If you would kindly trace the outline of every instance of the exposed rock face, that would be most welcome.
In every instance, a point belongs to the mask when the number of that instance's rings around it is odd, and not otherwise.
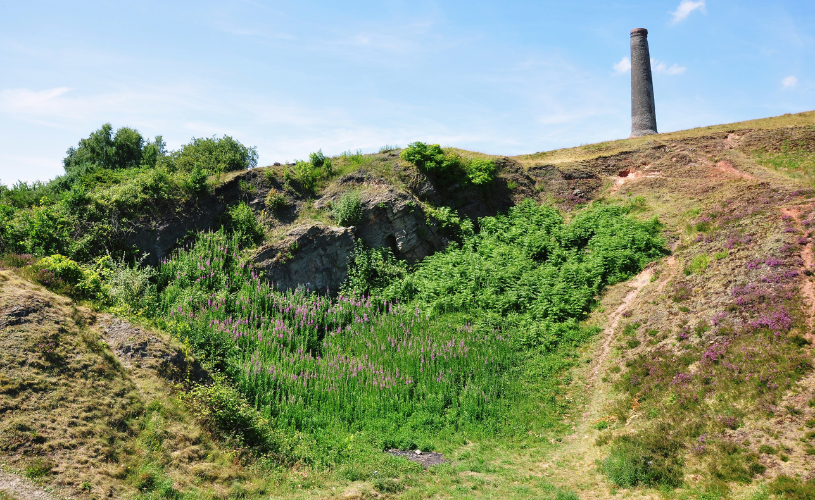
[[[295,288],[300,285],[323,291],[337,291],[346,277],[348,258],[353,250],[355,239],[360,238],[368,247],[390,247],[397,257],[413,263],[445,248],[448,242],[433,221],[428,222],[428,218],[419,201],[413,194],[396,188],[390,183],[361,170],[338,179],[332,189],[313,204],[315,208],[326,210],[349,189],[361,191],[363,209],[362,220],[356,227],[348,228],[333,227],[315,222],[291,229],[281,241],[260,248],[253,261],[279,289]],[[127,236],[126,243],[135,246],[139,252],[147,254],[146,263],[155,265],[164,258],[191,232],[216,228],[219,217],[227,207],[244,200],[258,213],[266,208],[263,201],[270,188],[268,179],[262,177],[261,172],[247,171],[218,187],[203,200],[192,201],[169,214],[137,224],[136,230]],[[298,200],[283,213],[275,214],[280,223],[287,224],[295,220],[301,204]],[[273,180],[273,187],[282,191],[284,187]],[[253,186],[250,194],[244,190],[247,185]]]
[[[435,223],[428,223],[427,216],[419,203],[412,195],[392,189],[385,191],[367,193],[363,197],[363,214],[361,223],[355,228],[355,235],[370,247],[390,247],[396,257],[404,259],[412,263],[419,261],[447,246],[448,240],[440,234]]]
[[[190,211],[184,211],[173,216],[155,220],[145,227],[140,228],[126,238],[126,244],[135,246],[140,254],[147,254],[146,263],[155,266],[175,248],[177,242],[187,236],[188,232],[208,229],[212,228],[217,216],[221,214],[226,207],[226,203],[213,198],[212,203],[189,207]]]
[[[337,291],[346,277],[348,260],[353,250],[355,240],[360,239],[369,247],[389,247],[397,257],[414,263],[446,247],[448,240],[440,234],[436,225],[427,221],[427,217],[419,202],[413,195],[382,184],[371,183],[369,179],[352,175],[340,181],[339,188],[315,202],[315,208],[328,209],[331,202],[336,201],[349,189],[361,189],[363,211],[360,223],[356,227],[342,228],[317,223],[292,229],[281,242],[263,247],[259,250],[254,259],[256,265],[264,270],[269,281],[282,290],[303,286],[320,292]],[[369,181],[363,186],[356,185],[355,181],[365,179]]]
[[[152,219],[140,221],[136,226],[134,231],[125,238],[125,244],[134,246],[140,254],[147,254],[146,263],[152,265],[158,265],[161,259],[168,256],[178,241],[186,237],[189,232],[211,229],[215,227],[219,216],[223,213],[227,206],[244,198],[240,188],[240,181],[251,182],[256,180],[259,176],[258,172],[248,171],[218,187],[203,199],[188,202],[184,206],[178,207],[173,213]]]
[[[315,202],[315,208],[327,209],[345,193],[350,190],[360,190],[363,211],[360,223],[354,228],[354,236],[362,240],[367,247],[389,247],[397,258],[404,259],[412,264],[446,247],[449,241],[438,230],[435,222],[429,220],[419,201],[413,194],[397,189],[383,180],[373,177],[361,170],[338,179],[335,189],[325,195]]]
[[[282,242],[261,247],[254,258],[256,265],[265,270],[268,280],[281,290],[294,289],[301,285],[322,292],[338,290],[346,275],[348,259],[354,247],[354,236],[351,228],[332,227],[316,223],[312,225],[297,227],[290,231]]]
[[[99,324],[103,329],[103,337],[119,361],[127,368],[139,367],[153,370],[163,377],[170,380],[181,381],[188,379],[201,383],[211,383],[212,379],[209,374],[196,360],[189,358],[176,346],[160,338],[154,333],[133,325],[128,322],[105,315],[99,319]]]

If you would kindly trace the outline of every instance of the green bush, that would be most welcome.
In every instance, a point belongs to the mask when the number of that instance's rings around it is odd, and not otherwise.
[[[709,264],[709,256],[706,254],[699,254],[693,258],[684,271],[686,275],[694,274],[698,274],[704,272],[707,268]]]
[[[236,235],[241,246],[249,246],[258,244],[263,239],[264,233],[262,228],[251,208],[246,204],[242,202],[227,211],[227,222],[226,226],[232,233]]]
[[[681,449],[681,444],[669,437],[669,429],[662,428],[638,437],[628,436],[620,436],[613,442],[608,457],[601,463],[601,469],[613,483],[621,487],[627,488],[638,485],[677,487],[683,482],[683,465],[680,453]]]
[[[200,167],[200,165],[196,164],[190,173],[185,183],[186,190],[191,193],[197,195],[205,194],[209,188],[207,181],[208,176],[204,169]]]
[[[98,298],[102,290],[102,283],[99,274],[92,270],[85,268],[76,262],[62,255],[54,254],[38,261],[32,267],[36,273],[35,279],[44,285],[56,291],[80,298]]]
[[[242,395],[221,377],[216,377],[210,385],[197,385],[185,395],[185,400],[197,420],[207,429],[218,438],[238,444],[255,447],[262,452],[280,453],[283,449],[284,438],[283,434],[270,429],[268,423],[254,407],[248,403]]]
[[[284,194],[280,192],[271,187],[265,198],[264,202],[266,207],[273,211],[277,211],[282,209],[288,206],[288,202]]]
[[[495,165],[494,160],[477,158],[466,163],[465,169],[466,171],[468,180],[473,184],[477,186],[484,186],[492,183],[495,175]]]
[[[428,145],[421,142],[415,142],[408,145],[400,154],[401,158],[414,164],[423,172],[435,174],[443,176],[453,174],[460,166],[461,162],[461,158],[453,152],[445,153],[441,147],[437,144]]]
[[[127,265],[123,259],[115,260],[107,256],[97,260],[97,267],[103,282],[104,298],[109,304],[127,311],[137,313],[155,306],[156,296],[156,287],[154,281],[157,273],[154,268],[148,266],[142,267],[138,262],[132,266]]]
[[[67,254],[70,244],[71,230],[74,223],[62,207],[53,205],[35,206],[29,210],[18,210],[12,213],[7,212],[11,217],[4,222],[3,235],[3,245],[7,250],[38,255],[47,255],[56,253]]]
[[[347,227],[358,225],[361,220],[363,212],[360,194],[357,191],[353,190],[345,193],[341,196],[337,202],[332,203],[331,208],[331,215],[340,226]]]
[[[330,177],[333,173],[333,165],[330,158],[326,157],[319,149],[318,152],[309,155],[311,165],[316,169],[322,169],[325,177]]]
[[[342,294],[356,296],[369,295],[381,293],[390,285],[399,281],[407,276],[407,264],[395,258],[390,248],[366,248],[362,240],[358,239],[355,242],[354,250],[349,259],[347,275],[341,289]]]
[[[427,221],[430,225],[435,219],[444,234],[455,241],[459,242],[474,235],[474,227],[472,222],[466,217],[462,217],[454,210],[445,206],[437,208],[430,207],[426,210],[428,216]]]
[[[159,158],[158,165],[165,166],[170,171],[191,172],[196,167],[209,175],[216,175],[227,172],[254,168],[257,164],[257,151],[255,147],[248,147],[229,136],[225,135],[221,138],[193,138],[191,142],[183,146],[178,150]]]
[[[320,177],[320,168],[315,168],[311,162],[300,161],[296,161],[294,165],[288,166],[284,173],[284,180],[287,182],[296,181],[301,187],[307,191],[313,191]]]

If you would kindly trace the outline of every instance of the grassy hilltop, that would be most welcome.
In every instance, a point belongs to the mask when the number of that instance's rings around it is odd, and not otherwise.
[[[815,111],[514,157],[500,157],[418,143],[365,156],[358,151],[256,169],[256,151],[229,137],[194,140],[177,151],[167,152],[160,137],[146,141],[136,130],[104,126],[67,152],[64,175],[48,182],[0,187],[0,498],[366,498],[555,498],[815,498],[815,335],[815,242]],[[314,225],[349,228],[356,236],[340,290],[315,292],[308,284],[284,291],[259,263],[258,255],[272,253],[277,266],[312,251],[291,238],[291,230]],[[424,222],[413,238],[443,237],[448,247],[414,263],[401,258],[396,246],[369,247],[360,236],[395,200]]]

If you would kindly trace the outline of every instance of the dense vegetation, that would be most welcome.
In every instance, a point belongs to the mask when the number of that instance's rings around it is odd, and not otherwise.
[[[433,448],[438,437],[463,432],[473,434],[526,432],[529,426],[553,426],[557,413],[555,380],[531,381],[517,375],[530,370],[557,373],[569,364],[569,351],[593,333],[578,325],[602,287],[629,277],[663,251],[657,222],[639,223],[619,207],[597,204],[566,223],[556,209],[526,201],[505,216],[481,219],[482,232],[409,270],[384,250],[358,247],[345,293],[334,299],[305,290],[279,291],[258,276],[240,257],[241,238],[224,232],[206,233],[161,266],[158,276],[157,323],[186,342],[215,369],[222,371],[275,430],[306,435],[313,444],[296,458],[329,465],[345,461],[343,439],[357,431],[373,437],[372,447]],[[553,413],[521,418],[518,410],[525,407],[526,384],[547,383],[551,392],[543,394]]]
[[[223,173],[254,167],[257,162],[257,150],[245,146],[228,136],[221,138],[197,138],[176,151],[167,152],[161,136],[147,142],[136,130],[124,127],[114,132],[108,123],[68,150],[64,162],[65,174],[46,183],[38,182],[31,184],[20,182],[9,188],[0,184],[0,251],[42,255],[61,254],[78,261],[87,261],[107,254],[122,256],[132,253],[122,242],[135,221],[158,212],[178,209],[184,202],[198,198],[207,192]]]
[[[495,164],[493,160],[481,158],[465,159],[452,150],[445,151],[437,144],[428,145],[421,142],[416,142],[409,145],[401,153],[402,158],[413,163],[423,172],[444,180],[455,178],[461,178],[476,186],[485,186],[493,182],[495,172]]]

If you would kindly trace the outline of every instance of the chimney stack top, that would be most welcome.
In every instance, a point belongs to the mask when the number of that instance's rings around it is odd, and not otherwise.
[[[631,31],[631,36],[636,36],[640,35],[647,36],[648,32],[647,29],[643,28],[637,28],[632,30]]]

